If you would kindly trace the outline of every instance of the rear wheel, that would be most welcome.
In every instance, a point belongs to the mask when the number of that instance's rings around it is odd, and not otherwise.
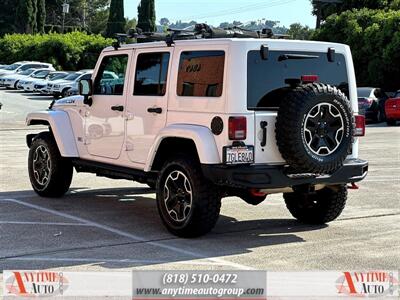
[[[340,185],[336,186],[330,186],[318,191],[311,193],[301,193],[297,192],[284,194],[285,203],[292,216],[304,223],[317,224],[323,224],[335,220],[342,212],[345,206],[347,198],[347,187],[344,185]]]
[[[175,235],[182,237],[196,237],[208,233],[215,225],[219,216],[221,204],[221,196],[217,189],[212,183],[205,179],[201,171],[198,162],[191,158],[181,155],[166,162],[160,173],[156,187],[158,211],[163,222],[167,229]]]
[[[72,181],[73,167],[70,160],[61,157],[57,146],[51,133],[47,132],[42,132],[34,139],[29,151],[28,164],[29,177],[34,191],[39,195],[45,197],[62,197],[68,190]]]

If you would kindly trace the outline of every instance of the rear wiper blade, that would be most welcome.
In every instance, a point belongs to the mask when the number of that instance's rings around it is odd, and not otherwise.
[[[295,59],[314,59],[319,58],[319,56],[311,55],[292,54],[283,54],[278,57],[278,61],[290,60],[290,59],[294,60]]]

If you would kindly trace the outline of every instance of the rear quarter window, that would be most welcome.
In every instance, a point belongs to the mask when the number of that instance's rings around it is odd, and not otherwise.
[[[224,67],[225,63],[225,51],[186,51],[181,54],[179,67],[177,89],[177,96],[196,97],[221,97],[223,90]]]

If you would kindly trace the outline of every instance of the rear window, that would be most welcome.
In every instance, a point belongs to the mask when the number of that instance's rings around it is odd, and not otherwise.
[[[289,86],[285,81],[290,80],[298,80],[304,75],[317,75],[319,78],[318,82],[329,84],[342,90],[347,96],[349,95],[348,86],[348,79],[345,58],[343,54],[336,54],[334,62],[329,62],[327,53],[313,52],[277,51],[269,51],[268,60],[262,60],[260,52],[255,50],[248,53],[247,95],[248,105],[248,109],[255,110],[265,108],[278,108],[283,95]]]

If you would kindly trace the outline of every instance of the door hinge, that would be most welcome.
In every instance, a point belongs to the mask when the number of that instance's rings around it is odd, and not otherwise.
[[[134,148],[133,144],[127,143],[126,146],[125,150],[128,151],[133,151],[134,149]]]

